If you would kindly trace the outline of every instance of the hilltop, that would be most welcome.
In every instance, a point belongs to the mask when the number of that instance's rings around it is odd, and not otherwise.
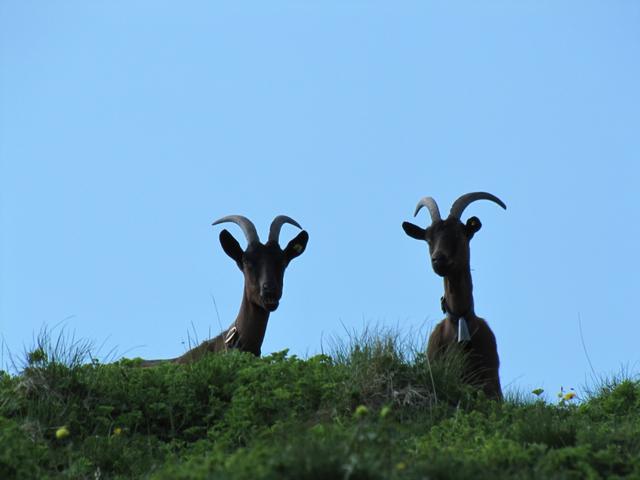
[[[300,479],[547,478],[640,478],[640,382],[622,378],[605,382],[581,400],[568,394],[552,405],[530,394],[509,396],[503,403],[492,402],[459,381],[461,356],[454,354],[439,364],[430,364],[422,353],[405,351],[393,336],[373,336],[354,341],[331,354],[302,359],[282,352],[259,358],[240,352],[209,356],[189,366],[164,364],[153,368],[139,368],[139,360],[124,360],[111,364],[86,361],[85,352],[56,350],[42,345],[30,352],[19,374],[0,373],[0,479],[114,479],[118,478],[181,479]]]

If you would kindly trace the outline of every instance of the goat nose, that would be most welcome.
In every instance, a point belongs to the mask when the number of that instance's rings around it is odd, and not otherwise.
[[[434,254],[431,259],[433,264],[436,265],[442,265],[446,263],[447,259],[446,255],[442,254]]]
[[[263,292],[268,294],[271,293],[275,293],[276,289],[275,286],[265,283],[262,286],[262,288]]]

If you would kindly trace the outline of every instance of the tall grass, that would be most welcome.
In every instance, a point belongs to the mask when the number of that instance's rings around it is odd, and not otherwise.
[[[394,405],[403,408],[405,412],[425,409],[430,410],[437,406],[439,402],[457,402],[466,388],[461,382],[465,358],[464,352],[453,348],[441,360],[430,362],[425,352],[426,338],[411,332],[402,333],[396,328],[373,325],[369,325],[360,331],[354,330],[346,331],[346,337],[334,337],[329,340],[328,355],[338,364],[348,371],[348,383],[352,388],[353,394],[361,403],[378,409],[383,405]]]

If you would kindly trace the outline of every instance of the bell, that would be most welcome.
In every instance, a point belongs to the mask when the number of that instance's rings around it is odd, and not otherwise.
[[[469,342],[471,339],[466,320],[462,317],[461,316],[458,320],[458,343]]]

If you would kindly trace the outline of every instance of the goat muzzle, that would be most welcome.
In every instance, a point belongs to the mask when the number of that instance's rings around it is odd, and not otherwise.
[[[265,284],[262,287],[260,294],[261,303],[266,310],[270,312],[276,310],[278,307],[281,296],[281,292],[278,291],[278,289]]]
[[[261,299],[263,305],[265,309],[266,310],[270,312],[274,311],[278,308],[279,304],[279,300],[275,297],[268,297],[262,296]]]
[[[432,267],[435,273],[440,276],[446,276],[449,270],[450,262],[446,255],[439,254],[431,257],[431,261]]]

